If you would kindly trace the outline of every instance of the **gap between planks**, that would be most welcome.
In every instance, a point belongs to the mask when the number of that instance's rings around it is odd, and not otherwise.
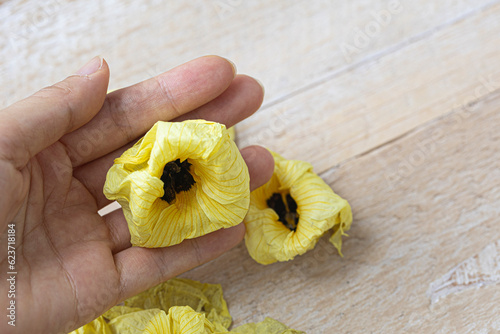
[[[478,8],[474,8],[467,12],[457,17],[451,19],[443,23],[428,30],[409,37],[405,40],[389,46],[384,49],[369,55],[356,62],[336,70],[324,77],[311,82],[290,92],[265,103],[259,110],[259,112],[272,107],[322,85],[333,79],[350,71],[357,67],[369,64],[377,61],[386,56],[399,51],[415,43],[417,43],[447,28],[486,11],[500,3],[500,1],[491,1],[491,2]]]

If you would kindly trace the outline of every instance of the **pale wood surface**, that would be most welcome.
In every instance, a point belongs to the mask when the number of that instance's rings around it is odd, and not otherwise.
[[[258,113],[237,127],[239,145],[262,143],[290,158],[310,161],[329,184],[352,204],[355,219],[341,259],[323,239],[315,250],[288,263],[262,266],[249,259],[243,244],[213,262],[189,272],[184,276],[222,285],[236,325],[270,316],[309,333],[500,333],[500,231],[499,224],[500,192],[499,153],[500,99],[500,1],[470,0],[401,2],[395,1],[277,1],[199,0],[190,2],[149,0],[140,2],[116,1],[50,0],[42,4],[32,0],[11,0],[0,2],[0,108],[68,75],[96,54],[103,54],[112,70],[111,88],[124,87],[203,54],[220,54],[236,62],[239,72],[256,76],[266,85],[265,103]],[[394,11],[377,25],[376,13]],[[367,28],[371,36],[360,37]]]

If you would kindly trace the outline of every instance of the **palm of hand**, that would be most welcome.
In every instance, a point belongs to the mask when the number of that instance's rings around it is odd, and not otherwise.
[[[60,166],[71,166],[71,162],[63,145],[59,141],[33,158],[22,172],[23,184],[28,184],[29,189],[23,201],[20,214],[15,220],[19,246],[17,250],[17,272],[18,300],[28,308],[26,315],[39,311],[40,315],[34,318],[45,317],[45,321],[52,328],[62,328],[68,332],[80,324],[96,317],[103,311],[117,303],[120,296],[120,271],[113,258],[111,234],[103,218],[97,212],[98,208],[95,199],[82,183],[74,177],[70,167],[65,170]],[[20,310],[18,318],[26,318]]]
[[[199,238],[187,240],[176,246],[154,249],[131,247],[127,224],[120,209],[102,218],[96,211],[110,203],[101,193],[107,170],[118,156],[158,120],[175,120],[202,118],[223,123],[229,127],[253,113],[262,103],[263,90],[253,78],[234,75],[233,68],[226,60],[214,56],[200,58],[147,81],[106,95],[109,70],[105,61],[94,74],[71,77],[1,111],[0,134],[0,187],[5,195],[0,198],[1,249],[7,249],[7,225],[15,223],[16,248],[15,279],[16,327],[8,326],[6,321],[0,323],[1,332],[36,333],[68,332],[92,320],[115,304],[144,290],[218,256],[241,241],[245,230],[242,225],[214,232]],[[266,149],[251,147],[241,151],[250,172],[250,188],[254,189],[268,181],[273,171],[273,161]],[[102,140],[86,155],[75,160],[78,145],[87,134],[107,120],[112,120]],[[8,285],[0,285],[1,304],[7,306]],[[7,251],[0,255],[1,268],[7,268]],[[1,271],[0,278],[4,283],[7,271]]]

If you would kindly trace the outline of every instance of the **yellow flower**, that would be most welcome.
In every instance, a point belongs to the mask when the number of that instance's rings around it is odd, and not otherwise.
[[[226,329],[231,325],[232,319],[229,313],[226,302],[223,297],[222,287],[218,284],[201,283],[193,280],[179,278],[175,278],[158,285],[135,296],[126,300],[124,304],[129,307],[144,309],[158,308],[167,311],[174,306],[188,306],[198,312],[205,314],[206,318],[210,320],[219,331]]]
[[[270,181],[251,193],[251,202],[249,211],[245,219],[246,231],[245,242],[250,255],[258,262],[262,264],[268,264],[278,261],[287,261],[313,248],[321,236],[328,230],[333,228],[333,233],[330,240],[340,253],[342,242],[341,238],[350,227],[352,222],[352,216],[351,209],[347,201],[335,194],[332,190],[319,176],[314,173],[311,165],[306,162],[294,160],[287,160],[272,151],[275,162],[274,173]]]
[[[196,312],[188,306],[176,306],[168,309],[168,315],[165,311],[156,308],[131,312],[114,318],[109,321],[109,326],[113,333],[128,334],[210,334],[215,333],[214,325],[206,318],[204,314]]]
[[[165,334],[208,334],[215,333],[215,326],[207,319],[203,313],[198,313],[188,306],[176,306],[169,309],[168,316],[168,320]],[[148,333],[154,334],[155,332],[151,330],[150,332],[145,332],[144,334]],[[152,326],[149,327],[153,330]]]
[[[131,243],[136,246],[149,247],[161,247],[178,244],[185,239],[198,237],[222,228],[226,228],[236,225],[242,221],[248,209],[249,203],[249,176],[247,167],[236,145],[230,138],[224,125],[202,120],[192,120],[181,122],[158,122],[137,143],[118,158],[108,172],[104,188],[104,193],[108,199],[118,201],[122,207],[131,235]]]
[[[123,305],[115,306],[93,321],[69,334],[109,334],[113,333],[126,334],[227,334],[235,333],[250,334],[300,334],[304,332],[294,330],[271,318],[267,318],[259,323],[250,323],[240,326],[231,331],[227,331],[232,321],[224,299],[221,286],[216,284],[201,283],[193,280],[176,278],[160,284],[125,301]]]

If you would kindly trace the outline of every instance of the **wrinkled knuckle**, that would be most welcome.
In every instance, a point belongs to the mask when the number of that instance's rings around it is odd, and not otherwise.
[[[40,97],[55,98],[53,97],[64,98],[66,99],[73,92],[69,84],[65,81],[61,81],[51,86],[46,87],[41,89],[37,94]]]
[[[74,115],[76,111],[76,108],[74,104],[74,91],[71,86],[67,81],[62,81],[50,86],[46,87],[42,89],[35,94],[38,98],[49,99],[54,102],[58,104],[62,107],[61,110],[65,110],[68,121],[68,131],[73,129],[74,123]]]
[[[154,79],[158,86],[160,91],[162,94],[166,104],[169,105],[175,116],[171,118],[174,118],[180,116],[183,114],[180,107],[178,105],[171,88],[169,86],[166,80],[164,80],[159,76],[156,77],[154,77]]]
[[[196,266],[198,266],[204,263],[201,249],[199,243],[197,239],[191,239],[192,241],[193,251],[194,253]]]
[[[155,283],[159,283],[165,281],[168,275],[168,269],[167,271],[168,265],[161,256],[160,258],[155,258],[155,264],[158,270],[154,271],[158,274],[157,275]]]
[[[133,134],[132,127],[129,118],[119,102],[115,98],[107,97],[105,101],[103,108],[109,110],[110,119],[116,130],[118,130],[126,140],[127,143],[135,139],[135,137]]]

